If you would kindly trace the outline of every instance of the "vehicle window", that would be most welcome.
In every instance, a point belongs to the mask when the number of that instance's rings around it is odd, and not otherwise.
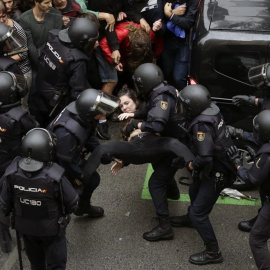
[[[253,52],[231,52],[229,53],[218,53],[215,58],[214,64],[214,68],[216,72],[220,73],[223,75],[228,76],[239,81],[250,84],[249,80],[248,79],[248,72],[250,68],[255,66],[260,65],[259,57],[260,57],[259,53]]]

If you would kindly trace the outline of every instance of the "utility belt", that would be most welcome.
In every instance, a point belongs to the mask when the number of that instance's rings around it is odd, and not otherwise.
[[[142,132],[138,134],[131,138],[131,140],[137,139],[141,139],[147,136],[158,136],[156,134],[149,132]]]
[[[215,191],[220,190],[221,190],[232,181],[232,176],[231,174],[218,171],[211,171],[210,176],[212,180],[213,178],[215,185]]]
[[[61,100],[63,97],[67,96],[68,91],[65,89],[61,90],[59,90],[55,91],[55,94],[53,98],[49,100],[49,105],[53,107],[57,105]]]

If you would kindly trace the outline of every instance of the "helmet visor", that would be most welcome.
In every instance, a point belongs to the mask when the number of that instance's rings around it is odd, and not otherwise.
[[[83,50],[84,52],[89,54],[93,49],[98,39],[99,35],[98,35],[94,38],[90,38],[87,42],[83,47]]]
[[[17,31],[12,28],[10,28],[10,29],[7,33],[4,40],[7,47],[7,51],[10,52],[15,52],[21,49],[22,48],[24,43],[22,38],[18,33]]]
[[[18,93],[20,97],[21,97],[25,96],[28,90],[27,83],[23,75],[16,74],[9,72],[8,71],[9,75],[13,78],[14,83],[14,87],[17,88]]]
[[[117,97],[110,95],[108,95],[100,91],[95,104],[93,110],[99,113],[104,115],[108,115],[114,112],[118,107],[119,106],[118,99]]]
[[[264,85],[265,83],[268,87],[270,84],[269,80],[270,80],[269,76],[270,71],[270,67],[269,63],[267,63],[265,64],[251,68],[248,73],[248,77],[251,84],[257,86],[255,87],[260,87]]]

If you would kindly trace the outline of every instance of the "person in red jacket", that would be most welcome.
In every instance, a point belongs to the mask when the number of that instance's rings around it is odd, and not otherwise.
[[[121,56],[120,62],[114,67],[119,71],[123,71],[125,67],[129,73],[133,74],[136,68],[143,63],[149,63],[153,62],[154,56],[158,56],[162,50],[162,43],[156,41],[156,37],[152,29],[148,34],[139,24],[131,22],[124,22],[116,25],[115,29],[118,39],[119,44],[119,48]],[[112,57],[112,53],[108,41],[105,36],[100,42],[100,47],[102,50],[104,56],[113,66],[114,64]]]
[[[68,27],[71,20],[74,18],[80,17],[80,16],[83,12],[79,4],[72,0],[53,0],[53,6],[60,11],[63,16],[62,19],[64,27]]]

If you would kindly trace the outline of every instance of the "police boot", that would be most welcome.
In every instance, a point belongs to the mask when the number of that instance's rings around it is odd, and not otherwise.
[[[217,242],[213,242],[206,245],[206,250],[203,251],[203,252],[195,254],[190,256],[189,261],[191,263],[198,265],[202,265],[214,263],[222,263],[223,261],[223,257],[221,252],[219,249],[218,243]]]
[[[96,218],[100,217],[104,215],[104,209],[101,207],[91,205],[88,201],[79,200],[78,207],[78,209],[73,213],[77,216],[84,216],[82,215],[87,214],[89,217]]]
[[[188,227],[193,228],[193,227],[190,220],[189,215],[190,214],[185,214],[187,215],[178,216],[174,216],[170,217],[170,221],[172,226],[175,227]]]
[[[4,253],[8,253],[11,252],[11,242],[12,240],[8,226],[2,223],[0,223],[0,238],[1,248]]]
[[[171,226],[169,217],[163,216],[158,216],[159,221],[159,225],[151,230],[150,232],[147,232],[143,234],[143,238],[148,241],[152,241],[167,240],[173,239],[174,234],[173,231],[172,226]]]
[[[257,219],[258,215],[256,216],[250,220],[246,221],[241,221],[238,225],[239,230],[246,232],[250,232]]]
[[[172,185],[167,185],[166,188],[166,194],[168,199],[177,200],[180,198],[180,192],[178,187],[175,181],[174,182]]]

